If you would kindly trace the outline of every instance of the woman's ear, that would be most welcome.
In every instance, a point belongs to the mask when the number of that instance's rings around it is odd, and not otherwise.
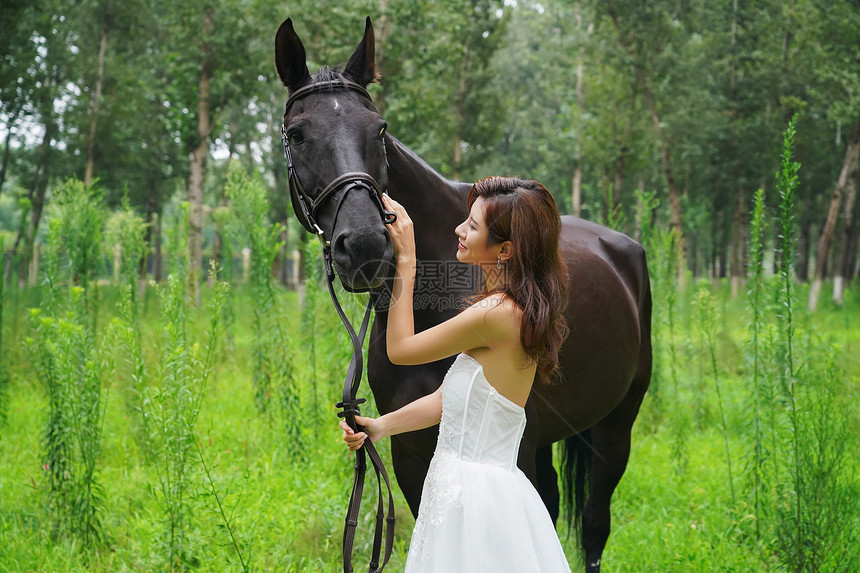
[[[514,252],[514,247],[512,241],[504,241],[500,247],[499,253],[499,257],[502,261],[506,261],[512,257]]]

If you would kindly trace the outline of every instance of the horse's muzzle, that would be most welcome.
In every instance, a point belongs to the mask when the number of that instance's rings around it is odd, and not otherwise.
[[[383,225],[377,225],[347,228],[335,236],[332,246],[332,253],[335,269],[345,290],[349,292],[364,292],[382,285],[392,269],[393,253],[393,245]]]

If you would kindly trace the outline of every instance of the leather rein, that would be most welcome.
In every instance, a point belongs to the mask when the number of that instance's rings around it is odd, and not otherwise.
[[[286,117],[293,104],[306,96],[326,90],[352,90],[372,101],[371,97],[363,87],[347,80],[335,80],[308,85],[293,92],[286,103],[281,133],[285,157],[288,163],[288,176],[291,199],[297,218],[306,230],[317,235],[323,250],[327,286],[334,306],[351,340],[353,349],[343,388],[342,400],[335,405],[342,410],[337,415],[344,418],[354,431],[364,430],[355,422],[355,416],[360,415],[359,405],[367,401],[363,398],[357,398],[364,362],[362,348],[367,331],[373,300],[368,302],[358,334],[339,303],[333,285],[335,276],[330,241],[316,221],[317,209],[337,190],[345,188],[335,210],[335,223],[344,198],[351,190],[364,189],[371,195],[381,212],[383,223],[390,224],[396,220],[396,215],[383,207],[382,191],[376,181],[367,173],[351,172],[337,177],[314,197],[306,193],[299,180],[293,161],[286,129]],[[372,441],[368,438],[356,452],[352,490],[345,520],[342,548],[344,573],[353,573],[352,554],[367,466],[367,457],[369,457],[377,478],[378,503],[369,573],[381,573],[388,562],[393,549],[395,517],[392,490],[386,469]],[[383,529],[385,533],[383,560],[380,564]],[[384,501],[383,482],[387,489],[387,510]]]

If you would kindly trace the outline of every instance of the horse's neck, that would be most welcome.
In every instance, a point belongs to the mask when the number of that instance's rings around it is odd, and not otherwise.
[[[393,197],[404,205],[414,223],[418,260],[447,260],[455,257],[456,249],[454,230],[466,217],[466,198],[470,185],[447,180],[434,170],[416,154],[392,136],[388,152],[389,168],[389,188]]]

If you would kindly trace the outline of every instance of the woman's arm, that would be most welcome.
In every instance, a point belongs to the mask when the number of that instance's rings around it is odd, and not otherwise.
[[[404,207],[384,194],[386,206],[397,214],[397,221],[388,227],[396,252],[397,267],[388,312],[386,340],[389,360],[394,364],[409,365],[428,363],[448,357],[461,352],[477,348],[490,347],[499,342],[506,342],[519,336],[519,326],[513,313],[504,310],[500,298],[489,298],[481,300],[451,319],[417,334],[414,332],[413,297],[416,265],[413,225]]]
[[[365,429],[361,432],[354,432],[345,421],[341,420],[340,425],[344,432],[343,437],[351,451],[361,447],[369,435],[373,443],[384,437],[422,429],[438,424],[441,419],[442,405],[441,386],[435,392],[411,402],[403,407],[378,418],[372,418],[356,416],[356,422]]]
[[[389,228],[389,232],[395,247],[396,255],[396,272],[389,306],[386,332],[387,346],[387,352],[391,361],[396,364],[400,364],[392,355],[392,349],[396,355],[398,342],[414,335],[413,294],[417,263],[414,244],[414,234],[412,222],[404,208],[395,201],[384,195],[388,202],[397,215],[397,220]]]

